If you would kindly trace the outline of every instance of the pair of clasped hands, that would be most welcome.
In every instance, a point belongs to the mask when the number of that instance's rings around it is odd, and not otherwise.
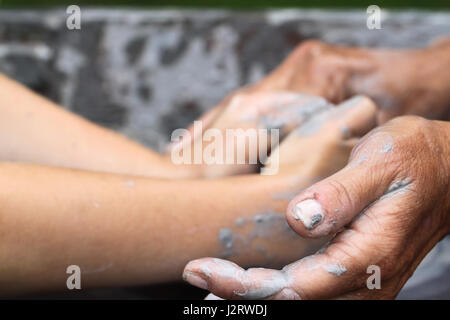
[[[256,85],[240,90],[201,118],[204,128],[268,128],[268,118],[281,130],[280,145],[270,147],[279,152],[279,174],[295,176],[299,171],[312,178],[309,186],[295,195],[285,210],[285,216],[290,228],[303,238],[322,238],[330,240],[322,249],[279,270],[260,268],[244,269],[231,261],[215,258],[203,258],[188,262],[183,273],[184,280],[211,293],[207,298],[242,299],[391,299],[395,297],[428,252],[450,232],[450,123],[445,121],[450,113],[450,76],[444,71],[450,68],[450,41],[444,40],[424,49],[399,51],[338,47],[315,41],[303,43],[272,73]],[[255,171],[254,167],[247,165],[214,165],[205,171],[211,177],[240,174]],[[381,286],[375,290],[368,289],[368,266],[376,266],[381,272]],[[200,138],[192,134],[192,140]]]

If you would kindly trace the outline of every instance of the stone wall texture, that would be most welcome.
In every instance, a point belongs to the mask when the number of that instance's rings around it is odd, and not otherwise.
[[[184,127],[204,111],[219,102],[226,94],[243,85],[257,81],[283,60],[294,47],[306,39],[321,39],[331,43],[377,47],[421,47],[440,35],[450,34],[450,12],[407,12],[383,11],[382,30],[369,30],[366,26],[366,11],[277,10],[252,12],[188,10],[164,10],[81,8],[81,30],[68,30],[66,26],[67,15],[64,7],[47,10],[0,10],[0,71],[16,79],[68,109],[104,126],[114,129],[156,150],[161,150],[175,128]]]

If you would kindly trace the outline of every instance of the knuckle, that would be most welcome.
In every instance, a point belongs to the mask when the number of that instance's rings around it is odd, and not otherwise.
[[[340,206],[349,206],[349,208],[353,209],[354,207],[354,200],[351,199],[353,199],[350,195],[350,193],[348,189],[349,187],[334,179],[330,179],[328,182],[329,187],[333,190],[330,191],[337,196],[337,200],[341,202]]]
[[[350,154],[349,161],[350,162],[351,162],[356,159],[363,154],[363,152],[365,149],[368,142],[368,136],[365,136],[358,141],[353,148]]]
[[[413,115],[406,115],[398,117],[397,117],[387,122],[386,125],[390,124],[399,125],[419,125],[427,122],[429,121],[424,118],[419,116]]]
[[[314,56],[320,54],[325,47],[325,43],[322,42],[318,40],[307,40],[298,45],[294,52],[295,55],[300,57],[309,56]]]
[[[375,144],[380,140],[382,140],[386,133],[383,127],[379,127],[374,129],[367,134],[358,141],[354,147],[351,153],[350,157],[350,161],[351,161],[362,156],[367,156],[374,154]]]
[[[371,167],[381,165],[386,168],[392,169],[396,167],[396,163],[404,161],[404,134],[399,135],[386,127],[380,127],[373,130],[357,142],[350,155],[350,162],[357,161],[362,159],[369,160]],[[387,163],[394,166],[386,166]],[[394,169],[389,171],[395,171]]]
[[[441,158],[430,156],[431,155],[440,153],[440,135],[433,121],[417,116],[408,115],[394,119],[387,123],[391,130],[398,134],[396,136],[396,144],[397,150],[396,154],[397,158],[404,160],[408,158],[411,163],[422,166],[425,158],[429,161],[425,162],[436,167],[434,168],[441,167],[437,162]]]
[[[248,98],[249,94],[245,92],[238,91],[238,92],[231,94],[227,100],[227,108],[228,110],[239,109],[242,105],[244,101]]]
[[[377,106],[374,100],[371,98],[365,95],[358,95],[361,100],[360,99],[360,104],[362,104],[370,106],[372,108],[373,108],[374,113],[376,112],[377,108]]]

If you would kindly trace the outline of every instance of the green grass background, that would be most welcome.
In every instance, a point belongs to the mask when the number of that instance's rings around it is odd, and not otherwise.
[[[307,0],[303,1],[285,0],[274,0],[270,1],[266,0],[259,1],[251,0],[218,0],[214,1],[208,0],[117,0],[55,0],[0,0],[0,5],[4,7],[28,7],[51,6],[63,6],[73,4],[85,6],[136,6],[159,7],[194,7],[217,8],[251,9],[266,8],[307,7],[342,8],[356,7],[358,8],[367,7],[368,5],[375,4],[381,7],[405,9],[410,8],[439,9],[450,9],[450,0],[376,0],[368,1],[346,0],[327,0],[321,1]]]

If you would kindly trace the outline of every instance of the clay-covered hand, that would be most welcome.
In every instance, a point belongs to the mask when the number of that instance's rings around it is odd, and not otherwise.
[[[315,255],[306,257],[279,270],[256,268],[245,270],[233,263],[224,260],[204,258],[190,262],[185,269],[185,274],[194,275],[203,279],[207,289],[219,297],[230,299],[371,299],[394,298],[425,256],[437,242],[450,232],[450,123],[426,120],[412,115],[394,119],[366,135],[355,147],[347,166],[333,175],[313,185],[294,198],[287,207],[286,216],[290,227],[303,237],[314,238],[336,234],[332,241]]]
[[[378,123],[383,123],[396,116],[408,114],[420,115],[427,118],[446,120],[450,119],[450,111],[448,107],[450,103],[450,72],[444,72],[450,68],[450,38],[445,38],[426,48],[413,50],[399,50],[356,48],[333,45],[313,40],[303,42],[272,72],[256,84],[240,89],[226,98],[216,107],[209,111],[200,119],[205,127],[209,127],[228,107],[237,113],[233,116],[235,121],[242,114],[251,113],[255,110],[254,103],[248,103],[247,95],[256,93],[288,91],[321,97],[332,103],[337,104],[355,95],[365,95],[373,99],[379,108]],[[194,138],[193,126],[188,128]],[[170,150],[177,144],[171,144],[168,149]],[[253,100],[258,100],[257,96]]]
[[[358,140],[376,126],[376,106],[372,100],[364,96],[356,96],[332,108],[323,111],[315,115],[292,131],[273,152],[266,162],[266,166],[272,166],[272,161],[278,161],[280,174],[287,174],[293,176],[311,177],[310,181],[318,181],[332,174],[341,169],[347,164],[351,151]]]
[[[252,88],[254,90],[286,90],[305,93],[323,97],[332,103],[339,103],[353,95],[365,95],[373,99],[379,106],[378,123],[383,123],[396,116],[410,114],[417,115],[432,119],[450,120],[450,111],[448,107],[450,103],[450,73],[445,71],[450,68],[450,37],[436,40],[433,45],[422,49],[399,50],[389,49],[374,49],[338,46],[312,40],[301,43],[282,64],[270,74]]]
[[[182,136],[180,142],[170,146],[171,155],[175,154],[182,158],[185,152],[189,152],[192,159],[196,148],[200,148],[202,156],[208,155],[207,150],[217,148],[218,138],[222,146],[219,151],[214,150],[212,163],[203,162],[201,168],[201,176],[205,178],[214,178],[232,175],[256,172],[265,161],[272,148],[277,146],[279,141],[287,134],[314,115],[333,107],[324,98],[284,91],[258,92],[252,93],[242,91],[232,96],[226,103],[211,111],[192,125],[188,130],[189,134]],[[232,146],[232,153],[227,148],[228,144]],[[224,159],[220,164],[217,159]]]

